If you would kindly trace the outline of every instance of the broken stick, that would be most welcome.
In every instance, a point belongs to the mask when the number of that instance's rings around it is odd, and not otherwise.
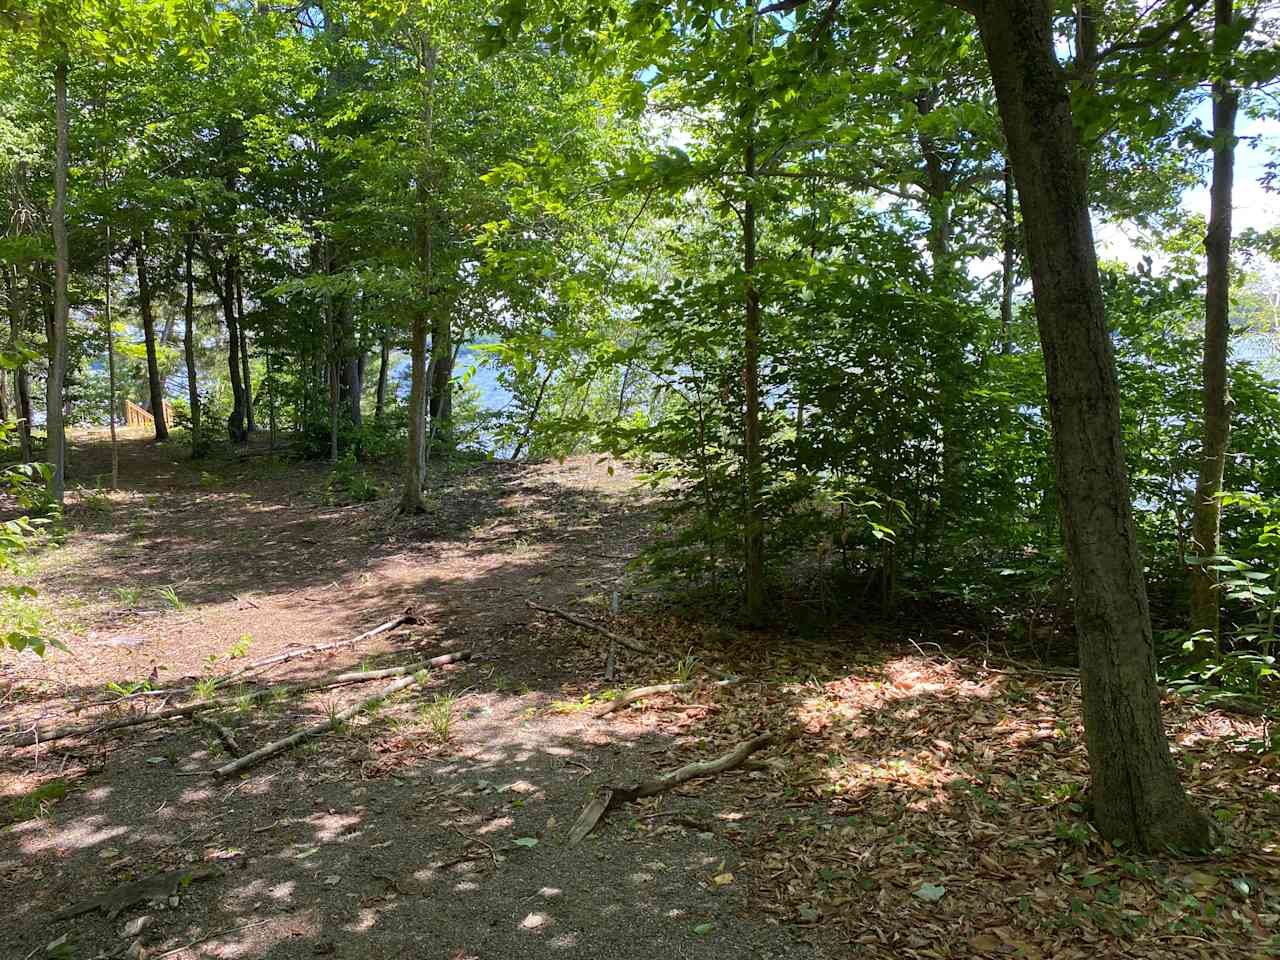
[[[354,637],[342,640],[293,649],[277,655],[247,663],[228,674],[215,678],[216,684],[222,684],[242,676],[247,673],[294,659],[302,658],[356,644],[395,629],[401,626],[422,623],[411,608],[406,608],[403,614]],[[190,686],[141,691],[111,700],[96,701],[94,705],[115,705],[142,698],[175,697],[192,692],[194,686]]]
[[[695,689],[697,685],[694,681],[667,683],[635,688],[608,702],[590,715],[594,718],[599,719],[636,701],[658,694],[686,691]],[[738,678],[730,678],[715,682],[715,686],[722,687],[740,682]]]
[[[192,719],[197,723],[210,729],[221,741],[232,756],[237,757],[241,755],[242,751],[230,730],[213,718],[204,716],[200,714],[195,714]]]
[[[238,773],[305,740],[333,730],[356,715],[377,705],[393,694],[417,682],[419,674],[416,670],[411,674],[393,682],[374,695],[336,714],[325,722],[299,730],[289,736],[265,745],[249,754],[221,766],[212,771],[216,776],[225,777]]]
[[[27,746],[77,736],[87,736],[175,718],[190,716],[196,713],[236,705],[244,699],[252,701],[279,695],[288,696],[347,684],[358,683],[416,672],[432,667],[470,659],[472,651],[461,651],[439,656],[415,665],[375,671],[353,671],[325,679],[292,685],[279,685],[258,690],[241,697],[227,697],[201,701],[104,723],[63,727],[50,730],[34,730],[12,737],[5,745],[15,747]]]
[[[764,733],[740,744],[731,752],[713,760],[693,762],[675,770],[630,787],[606,786],[600,788],[582,812],[570,831],[569,846],[576,845],[590,833],[607,812],[625,803],[664,792],[691,780],[714,775],[731,770],[741,765],[753,753],[772,743],[774,738],[772,733]]]
[[[657,656],[658,652],[638,642],[624,638],[593,622],[557,608],[540,605],[532,600],[526,600],[527,605],[535,610],[553,615],[581,627],[597,632],[611,641],[639,653],[653,656]]]

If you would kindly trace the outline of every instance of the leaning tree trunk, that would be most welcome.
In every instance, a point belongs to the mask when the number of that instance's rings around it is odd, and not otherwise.
[[[152,293],[143,238],[140,234],[135,239],[135,254],[138,288],[139,305],[146,349],[150,403],[156,440],[162,441],[168,438],[168,426],[165,418],[163,388],[158,363]]]
[[[52,468],[49,483],[50,494],[59,503],[63,502],[65,490],[66,446],[64,408],[64,384],[67,364],[69,308],[68,288],[69,272],[69,254],[66,210],[69,161],[69,123],[67,109],[67,85],[68,65],[65,59],[57,63],[54,70],[56,125],[55,193],[52,214],[52,228],[55,250],[54,310],[50,328],[49,357],[46,397],[47,458]]]
[[[1205,657],[1217,652],[1220,622],[1218,585],[1207,560],[1220,552],[1220,500],[1230,428],[1231,401],[1227,378],[1229,339],[1231,217],[1238,94],[1227,78],[1220,77],[1213,83],[1213,168],[1209,221],[1205,244],[1207,256],[1204,351],[1202,364],[1203,436],[1193,510],[1192,539],[1199,561],[1191,569],[1190,628],[1197,632],[1196,652]],[[1214,50],[1221,56],[1226,56],[1233,19],[1233,0],[1216,0]]]
[[[194,291],[193,258],[195,237],[189,230],[186,237],[184,256],[185,299],[184,308],[184,329],[183,342],[187,376],[191,427],[192,456],[199,456],[202,451],[201,424],[201,403],[199,393],[195,349]]]
[[[1206,847],[1212,838],[1208,820],[1191,805],[1181,786],[1161,722],[1150,620],[1123,455],[1116,365],[1104,311],[1089,210],[1085,170],[1064,75],[1055,56],[1051,0],[979,0],[973,4],[996,91],[1021,208],[1047,381],[1061,511],[1075,597],[1075,615],[1080,653],[1084,722],[1092,779],[1090,798],[1095,823],[1104,837],[1146,849]]]

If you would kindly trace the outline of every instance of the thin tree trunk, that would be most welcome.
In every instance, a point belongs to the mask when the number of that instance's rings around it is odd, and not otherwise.
[[[1003,258],[1001,281],[1001,333],[1000,354],[1005,355],[1011,354],[1012,349],[1013,302],[1015,278],[1016,228],[1015,199],[1012,171],[1007,161],[1003,170],[1002,226],[1002,236]]]
[[[269,346],[266,352],[266,383],[268,407],[269,435],[269,450],[274,451],[276,445],[277,431],[276,404],[274,388],[273,355]]]
[[[52,216],[52,228],[55,250],[54,307],[49,341],[49,369],[46,387],[47,458],[52,468],[49,486],[52,497],[60,503],[64,500],[66,475],[66,446],[64,404],[64,385],[67,361],[69,310],[68,288],[69,272],[69,253],[66,211],[69,158],[69,122],[67,108],[67,86],[68,62],[63,58],[54,67],[54,82],[57,132],[56,137],[55,188]]]
[[[242,272],[237,264],[235,279],[236,307],[240,346],[240,358],[243,380],[246,431],[250,434],[256,431],[250,362],[245,321]]]
[[[1046,373],[1062,519],[1075,597],[1075,616],[1080,652],[1084,723],[1091,768],[1090,806],[1101,835],[1142,849],[1205,848],[1211,841],[1210,823],[1186,798],[1168,747],[1155,686],[1155,662],[1149,613],[1124,461],[1116,364],[1106,320],[1090,219],[1085,169],[1064,74],[1056,58],[1051,0],[976,0],[973,5],[995,87],[1020,203]]]
[[[139,304],[146,348],[150,404],[153,420],[156,441],[166,440],[168,436],[168,426],[165,419],[163,387],[158,364],[152,294],[143,235],[140,233],[134,240]]]
[[[756,240],[757,212],[753,193],[756,188],[755,108],[749,105],[746,113],[747,141],[744,152],[745,182],[748,193],[744,203],[743,222],[743,266],[745,293],[744,351],[742,373],[745,394],[744,431],[745,502],[744,507],[744,612],[748,622],[758,624],[765,619],[765,581],[763,520],[760,513],[762,488],[759,368],[761,325],[761,309],[756,277]],[[752,12],[749,28],[751,45],[755,42],[755,19]]]
[[[193,267],[194,233],[188,230],[185,243],[184,256],[185,300],[184,307],[184,333],[183,340],[188,386],[192,440],[192,457],[199,456],[203,450],[202,440],[201,407],[198,384],[198,375],[195,354],[194,285]]]
[[[548,369],[540,384],[538,393],[528,419],[525,431],[516,446],[512,454],[512,460],[518,460],[525,447],[531,440],[547,387],[555,369],[553,365],[548,364]]]
[[[111,226],[109,221],[105,225],[104,293],[105,332],[108,356],[109,388],[109,420],[111,451],[111,490],[118,488],[119,461],[116,400],[117,396],[112,307],[112,272],[111,268],[112,246]]]
[[[381,338],[380,349],[379,370],[376,387],[375,418],[380,420],[384,416],[390,351],[389,339],[385,335]]]
[[[436,51],[429,37],[425,35],[420,40],[419,63],[424,90],[422,99],[423,151],[416,177],[416,203],[415,242],[422,287],[421,302],[414,314],[411,336],[411,386],[409,402],[409,433],[406,446],[406,478],[400,506],[402,512],[411,514],[425,511],[422,492],[425,481],[426,412],[428,385],[427,368],[427,339],[433,291],[433,219],[429,184],[431,177],[434,91],[435,81]]]
[[[32,460],[31,437],[31,405],[29,381],[25,362],[18,364],[14,371],[15,404],[21,461],[26,463]],[[16,348],[20,339],[21,323],[25,301],[19,269],[16,264],[6,276],[10,286],[9,307],[10,342],[11,348]]]
[[[228,418],[228,435],[234,443],[243,443],[248,439],[245,423],[245,405],[239,344],[239,332],[235,304],[235,256],[229,254],[224,263],[224,269],[222,302],[228,337],[228,366],[233,394],[233,409]]]
[[[1230,429],[1231,400],[1227,376],[1229,342],[1231,219],[1238,92],[1221,76],[1213,82],[1213,167],[1209,223],[1205,242],[1207,264],[1203,366],[1203,424],[1202,447],[1193,509],[1192,538],[1197,558],[1209,558],[1220,552],[1220,500]],[[1217,653],[1220,627],[1219,596],[1215,574],[1203,560],[1191,567],[1190,628],[1197,633],[1196,652],[1204,657]],[[1214,49],[1221,61],[1227,57],[1234,13],[1232,0],[1215,0]]]

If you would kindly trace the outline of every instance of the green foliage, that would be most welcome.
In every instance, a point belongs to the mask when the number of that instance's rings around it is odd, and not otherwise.
[[[382,495],[379,486],[369,475],[365,467],[358,463],[353,452],[348,451],[335,465],[326,482],[326,492],[331,502],[342,503],[363,503],[378,500]]]
[[[172,584],[161,588],[157,588],[155,592],[172,610],[179,611],[185,609],[185,603],[178,595],[176,589]]]

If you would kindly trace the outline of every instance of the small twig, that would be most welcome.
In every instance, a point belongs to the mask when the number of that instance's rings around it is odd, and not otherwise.
[[[492,846],[485,841],[467,834],[460,829],[451,825],[445,825],[451,830],[457,833],[470,843],[474,843],[484,847],[489,853],[495,867],[499,864],[496,852]]]
[[[151,960],[163,960],[193,947],[217,938],[258,926],[273,922],[277,919],[273,917],[260,919],[232,927],[222,929],[156,955]]]
[[[564,762],[564,766],[574,765],[583,768],[586,772],[577,779],[580,781],[594,772],[593,768],[582,762],[574,759],[568,759]]]
[[[639,653],[651,656],[657,656],[658,652],[638,642],[622,637],[595,623],[558,608],[543,606],[531,600],[526,600],[527,605],[532,609],[559,617],[573,624],[596,632],[613,642]]]
[[[192,718],[195,722],[212,730],[228,750],[233,757],[239,757],[242,752],[232,733],[228,728],[211,717],[200,714],[193,714]]]

